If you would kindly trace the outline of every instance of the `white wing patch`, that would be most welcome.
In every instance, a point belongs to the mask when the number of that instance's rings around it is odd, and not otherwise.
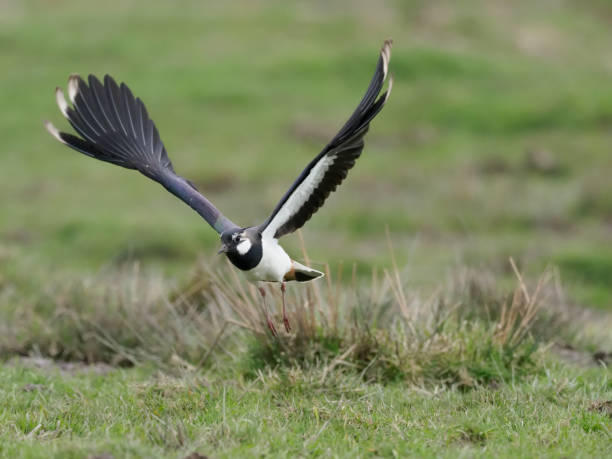
[[[308,175],[293,192],[273,218],[262,233],[262,236],[266,238],[273,238],[278,228],[279,228],[298,212],[324,178],[326,172],[336,159],[337,153],[331,153],[322,157],[319,161],[310,171]]]

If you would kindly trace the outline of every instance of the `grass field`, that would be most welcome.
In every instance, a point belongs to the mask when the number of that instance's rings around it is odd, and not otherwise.
[[[406,388],[403,384],[379,385],[366,384],[345,378],[321,385],[301,374],[290,377],[271,374],[248,384],[239,380],[214,380],[184,376],[179,379],[160,376],[149,370],[114,370],[105,374],[79,373],[67,376],[18,368],[7,368],[2,371],[4,386],[16,389],[12,396],[1,395],[20,415],[4,415],[3,423],[12,424],[9,432],[2,435],[4,457],[82,457],[84,451],[91,454],[112,454],[116,457],[184,457],[195,450],[213,457],[272,456],[404,457],[408,455],[426,457],[531,457],[538,456],[605,457],[610,451],[610,424],[601,413],[590,409],[593,396],[609,396],[610,386],[597,370],[577,371],[551,365],[545,374],[526,383],[508,384],[498,390],[478,389],[464,393],[439,389]],[[28,384],[37,386],[26,393],[21,389]]]
[[[322,456],[603,457],[612,449],[610,350],[612,303],[612,5],[603,0],[531,2],[420,0],[339,3],[309,2],[119,2],[0,0],[0,197],[0,457],[183,456],[196,451],[211,457],[318,455]],[[65,86],[69,73],[112,75],[144,99],[178,172],[191,180],[232,219],[246,226],[261,222],[300,171],[346,120],[368,84],[383,39],[394,37],[391,70],[395,77],[392,99],[372,125],[363,154],[349,178],[302,230],[312,267],[330,270],[331,283],[302,289],[291,285],[291,311],[295,319],[306,304],[318,305],[317,316],[278,348],[265,335],[232,325],[218,335],[224,317],[257,328],[256,301],[246,286],[233,279],[216,253],[218,238],[190,209],[141,175],[80,156],[56,143],[42,128],[45,118],[65,128],[54,99],[54,86]],[[554,267],[549,296],[515,347],[499,337],[500,309],[518,281],[507,259],[512,256],[531,292],[545,267]],[[282,240],[293,257],[304,259],[298,235]],[[419,318],[407,315],[417,303]]]

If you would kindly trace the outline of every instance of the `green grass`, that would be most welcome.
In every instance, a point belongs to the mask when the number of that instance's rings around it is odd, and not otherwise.
[[[194,451],[219,457],[252,456],[292,456],[301,452],[323,457],[412,456],[452,456],[459,449],[464,456],[505,457],[540,454],[596,457],[607,451],[612,433],[612,421],[604,406],[612,398],[611,369],[596,365],[592,353],[610,346],[609,320],[585,318],[574,308],[567,309],[553,277],[545,276],[535,287],[520,280],[512,296],[488,272],[457,272],[455,281],[439,289],[436,297],[423,300],[402,281],[406,273],[388,272],[369,286],[336,280],[315,288],[312,284],[289,295],[289,316],[294,330],[275,338],[267,332],[255,292],[227,270],[198,269],[189,283],[173,287],[160,278],[141,274],[137,266],[65,286],[45,285],[48,291],[26,298],[19,293],[36,287],[12,283],[0,291],[0,358],[0,375],[4,382],[0,391],[0,457],[80,457],[105,453],[120,457],[182,457]],[[582,366],[570,366],[559,362],[560,351],[550,352],[553,341],[569,348],[572,359]],[[280,324],[279,297],[269,298],[274,320]]]
[[[563,254],[555,260],[565,275],[565,284],[572,287],[584,304],[598,305],[605,304],[610,301],[609,290],[610,279],[612,279],[612,252],[601,250],[592,254],[588,254],[577,252]]]
[[[0,453],[5,457],[81,457],[88,454],[110,453],[118,457],[183,457],[194,451],[215,457],[258,456],[289,457],[302,454],[329,457],[483,457],[527,457],[540,456],[603,457],[608,453],[612,432],[612,419],[606,414],[591,410],[592,403],[612,397],[611,372],[599,369],[582,370],[549,363],[544,374],[523,382],[509,382],[494,390],[484,387],[466,393],[453,389],[407,387],[403,384],[371,385],[347,376],[334,375],[321,385],[319,376],[296,370],[262,372],[257,379],[248,381],[231,375],[211,380],[200,374],[183,374],[179,379],[160,375],[149,369],[112,371],[104,376],[85,373],[63,374],[55,370],[34,370],[18,366],[1,366],[0,372],[3,382],[0,397],[2,405],[11,407],[0,414]],[[38,386],[27,392],[29,383]]]
[[[559,364],[551,343],[570,346],[590,364],[592,351],[612,351],[609,330],[612,307],[612,160],[612,96],[610,55],[612,6],[605,0],[576,2],[391,0],[345,4],[290,2],[164,2],[0,0],[0,279],[0,355],[7,360],[18,354],[136,366],[103,374],[23,368],[22,364],[0,364],[0,457],[80,457],[107,452],[117,457],[182,457],[196,450],[211,457],[316,455],[320,456],[603,457],[610,450],[611,420],[590,408],[592,403],[612,400],[610,368],[584,368]],[[322,321],[293,341],[276,348],[259,335],[233,331],[219,343],[207,309],[212,305],[231,315],[250,310],[254,326],[259,326],[255,297],[237,295],[233,281],[214,281],[245,310],[232,309],[209,289],[207,273],[226,273],[215,253],[218,237],[189,208],[140,175],[82,157],[54,142],[41,126],[46,118],[65,128],[52,94],[56,85],[64,86],[70,73],[109,75],[127,83],[147,104],[178,172],[190,179],[231,218],[246,226],[261,222],[299,172],[345,122],[368,83],[382,40],[394,37],[391,67],[395,80],[391,100],[370,128],[364,153],[347,180],[303,229],[313,267],[329,266],[334,282],[319,307],[341,305],[343,328],[331,331]],[[495,329],[503,299],[515,281],[507,259],[512,255],[526,279],[534,279],[551,263],[560,270],[552,301],[541,310],[521,348],[501,352]],[[369,284],[373,269],[382,278],[391,265],[384,228],[389,232],[410,305],[427,312],[425,297],[443,299],[441,312],[458,304],[461,314],[450,314],[442,333],[427,323],[414,335],[398,332],[399,315],[395,295]],[[439,344],[432,366],[423,363],[432,354],[415,352],[431,333],[448,339],[450,351]],[[351,353],[337,361],[356,341],[379,359],[365,379],[358,377],[369,361]],[[291,286],[292,312],[299,313],[312,298],[312,290]],[[282,240],[290,254],[302,261],[299,238],[290,236]],[[212,350],[202,368],[186,372]],[[369,297],[376,291],[386,292],[377,303]],[[532,359],[529,365],[517,358],[523,351]],[[24,391],[26,384],[41,384],[40,390]],[[459,278],[464,290],[447,289]],[[373,336],[350,334],[365,329]]]

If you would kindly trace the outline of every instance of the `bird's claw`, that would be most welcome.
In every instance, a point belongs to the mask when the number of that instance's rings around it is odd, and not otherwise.
[[[278,334],[275,326],[271,320],[269,319],[271,318],[267,318],[267,325],[270,331],[275,338],[279,335]]]
[[[283,317],[283,321],[286,332],[289,333],[291,330],[291,328],[289,320],[287,317]]]

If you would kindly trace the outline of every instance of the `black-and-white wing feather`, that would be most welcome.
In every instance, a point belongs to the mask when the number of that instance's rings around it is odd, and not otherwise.
[[[280,201],[268,219],[259,228],[264,236],[280,237],[299,229],[323,204],[328,196],[344,179],[363,150],[364,144],[363,138],[368,130],[370,122],[380,111],[390,95],[392,84],[391,78],[386,92],[378,97],[388,73],[392,40],[387,40],[383,45],[374,75],[363,98],[352,115],[334,138],[308,165]]]
[[[68,96],[74,107],[69,106],[61,89],[56,88],[56,99],[61,112],[68,120],[79,136],[58,131],[49,121],[45,123],[47,130],[60,142],[88,156],[129,169],[136,169],[144,175],[156,181],[195,210],[219,233],[238,227],[219,212],[213,204],[200,194],[192,183],[176,174],[155,126],[141,100],[134,97],[129,88],[123,83],[119,86],[110,76],[106,75],[103,84],[93,75],[88,76],[89,85],[77,75],[71,75],[68,84]]]

